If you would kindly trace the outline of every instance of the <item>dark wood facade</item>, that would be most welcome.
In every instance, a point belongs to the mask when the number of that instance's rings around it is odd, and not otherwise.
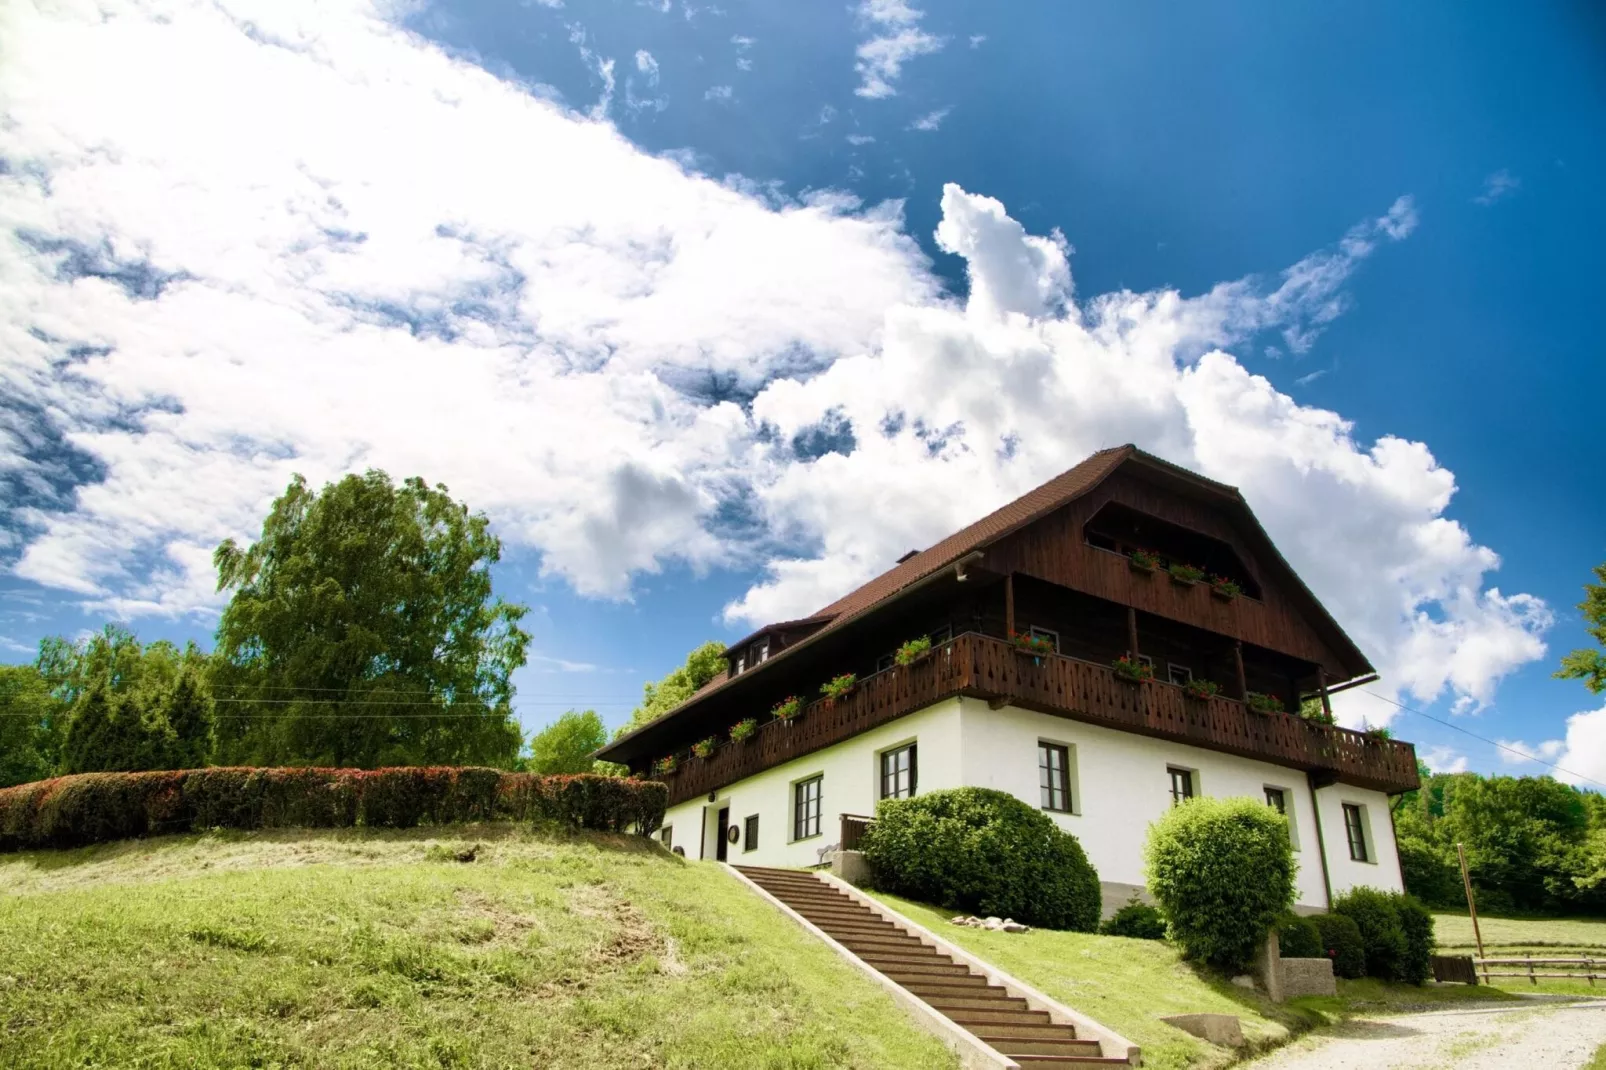
[[[1289,712],[1330,684],[1369,675],[1372,667],[1281,558],[1236,492],[1127,449],[1130,455],[1076,494],[958,550],[938,566],[864,608],[770,626],[731,648],[731,666],[742,656],[745,670],[709,687],[680,708],[603,749],[602,756],[647,775],[654,761],[669,754],[681,758],[679,771],[667,777],[675,802],[705,793],[954,695],[984,699],[1300,768],[1316,776],[1397,793],[1418,786],[1412,745],[1306,721],[1294,713],[1259,713],[1244,702],[1246,690],[1275,697]],[[1163,570],[1137,571],[1122,550],[1135,546],[1233,578],[1246,593],[1227,601],[1204,584],[1182,585]],[[797,723],[768,722],[745,744],[728,741],[729,726],[749,716],[765,723],[772,705],[794,694],[808,706]],[[1110,663],[1133,650],[1153,660],[1157,682],[1130,685],[1117,679]],[[930,635],[941,654],[911,668],[891,668],[892,653],[903,641]],[[1017,653],[1008,636],[1035,628],[1052,634],[1058,654],[1034,661]],[[816,701],[822,682],[847,671],[860,677],[859,690],[839,703]],[[1170,674],[1215,682],[1219,696],[1196,700],[1168,681]],[[720,741],[713,758],[689,759],[690,745],[706,737]],[[751,660],[755,644],[769,640],[769,657],[755,667]]]

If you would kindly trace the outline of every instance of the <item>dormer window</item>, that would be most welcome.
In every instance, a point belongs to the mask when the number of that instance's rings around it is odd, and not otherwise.
[[[746,655],[738,655],[735,665],[735,674],[740,675],[745,671],[746,665]]]
[[[770,652],[770,642],[767,637],[755,645],[754,650],[754,661],[755,665],[766,661]]]

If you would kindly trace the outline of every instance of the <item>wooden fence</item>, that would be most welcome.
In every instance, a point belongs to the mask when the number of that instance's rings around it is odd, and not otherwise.
[[[872,819],[866,816],[847,814],[840,814],[841,827],[840,834],[840,850],[860,850],[860,842],[864,832],[871,823]]]
[[[1598,978],[1606,979],[1606,960],[1589,957],[1487,957],[1470,959],[1486,985],[1491,977],[1525,978],[1535,985],[1540,979],[1586,981],[1593,986]],[[1491,967],[1522,967],[1519,969],[1491,969]]]

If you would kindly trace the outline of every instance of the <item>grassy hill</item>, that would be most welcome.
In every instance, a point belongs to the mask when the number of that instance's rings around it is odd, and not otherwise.
[[[637,838],[543,833],[499,825],[448,830],[223,833],[114,844],[74,851],[0,856],[0,1065],[19,1068],[104,1066],[693,1067],[943,1067],[956,1065],[948,1051],[914,1027],[883,993],[716,867],[688,864]]]

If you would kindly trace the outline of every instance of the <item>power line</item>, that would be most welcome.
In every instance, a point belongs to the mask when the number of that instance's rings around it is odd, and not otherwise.
[[[1431,715],[1366,688],[1359,688],[1362,692],[1389,703],[1406,712],[1411,713],[1457,731],[1528,761],[1533,761],[1600,787],[1606,790],[1606,784],[1592,778],[1565,768],[1530,753],[1482,736],[1463,727]]]

